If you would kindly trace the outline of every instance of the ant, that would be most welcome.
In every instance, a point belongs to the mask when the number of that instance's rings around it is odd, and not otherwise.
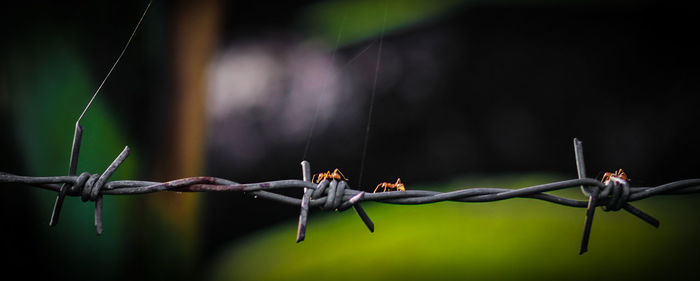
[[[314,178],[316,178],[316,182],[314,183],[319,183],[323,180],[325,179],[338,180],[344,179],[345,181],[350,180],[344,176],[340,170],[336,168],[333,172],[328,171],[324,173],[320,173],[316,174],[312,177],[312,183],[314,180]]]
[[[396,189],[396,191],[406,191],[405,185],[402,183],[400,178],[399,177],[395,183],[389,183],[385,182],[378,184],[373,192],[374,193],[376,193],[379,188],[383,188],[383,192],[386,192],[387,190],[391,191],[391,189]]]
[[[618,169],[618,170],[613,173],[614,172],[608,172],[604,173],[603,178],[600,180],[604,183],[606,183],[614,178],[626,181],[630,181],[631,180],[626,173],[622,169]]]

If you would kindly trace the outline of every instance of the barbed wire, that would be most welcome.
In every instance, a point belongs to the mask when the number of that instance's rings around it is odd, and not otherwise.
[[[586,177],[581,141],[574,139],[577,167],[579,178],[536,185],[516,189],[502,188],[467,188],[446,192],[423,190],[413,190],[370,193],[360,190],[351,189],[345,180],[325,179],[317,183],[312,182],[310,162],[302,161],[302,180],[295,179],[281,180],[253,183],[239,183],[231,180],[213,177],[192,177],[163,182],[132,180],[107,181],[108,179],[124,161],[130,152],[127,146],[101,175],[84,172],[79,175],[41,177],[23,176],[0,172],[0,183],[24,184],[60,193],[57,199],[58,212],[54,209],[50,225],[56,225],[60,208],[59,199],[65,196],[80,196],[83,202],[95,201],[95,226],[97,234],[102,234],[102,196],[107,195],[131,195],[170,191],[177,192],[244,192],[260,198],[301,207],[296,242],[305,240],[309,208],[343,211],[353,207],[369,230],[374,232],[374,224],[359,203],[370,201],[383,203],[407,205],[426,204],[446,201],[461,202],[490,202],[518,198],[536,199],[570,207],[587,208],[580,253],[586,252],[595,208],[601,206],[606,211],[625,210],[655,227],[659,227],[659,221],[628,203],[641,200],[654,196],[667,194],[674,195],[700,192],[700,179],[689,179],[676,181],[652,187],[631,187],[627,180],[615,177],[605,182]],[[589,200],[584,201],[548,194],[548,192],[576,187],[580,187]],[[299,198],[279,193],[283,189],[303,189],[303,195]]]
[[[80,196],[83,202],[95,201],[94,216],[97,235],[103,234],[102,208],[104,195],[131,195],[170,191],[177,192],[243,192],[251,194],[255,197],[292,205],[300,206],[300,212],[296,242],[304,241],[310,208],[341,211],[353,208],[370,231],[374,233],[374,224],[360,204],[367,201],[405,205],[428,204],[446,201],[463,202],[491,202],[517,198],[537,199],[565,206],[587,208],[583,233],[579,254],[586,252],[596,206],[602,206],[604,211],[617,211],[623,209],[655,227],[659,226],[660,221],[628,203],[663,194],[684,194],[700,192],[700,179],[689,179],[672,182],[653,187],[630,187],[626,178],[614,177],[604,182],[586,177],[583,156],[582,143],[574,138],[574,145],[578,178],[514,189],[502,188],[467,188],[446,192],[422,190],[408,190],[371,193],[350,188],[347,182],[341,179],[326,179],[313,183],[310,162],[302,161],[302,180],[294,179],[271,181],[256,183],[238,183],[231,180],[213,177],[191,177],[164,182],[133,180],[107,181],[130,153],[128,145],[102,174],[76,173],[83,131],[80,121],[124,54],[138,29],[151,4],[150,0],[146,8],[117,59],[76,121],[70,158],[68,175],[44,177],[24,176],[0,172],[0,183],[23,184],[58,192],[49,225],[56,226],[65,196]],[[584,201],[553,195],[546,192],[579,187],[589,200]],[[283,189],[304,189],[301,198],[294,197],[276,192]],[[379,47],[381,55],[381,39]]]

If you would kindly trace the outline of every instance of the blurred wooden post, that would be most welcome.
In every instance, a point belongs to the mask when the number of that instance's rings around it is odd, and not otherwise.
[[[167,146],[157,174],[161,180],[169,180],[179,178],[203,175],[203,171],[206,120],[205,116],[206,69],[217,42],[219,23],[222,7],[221,0],[203,0],[201,1],[177,1],[174,5],[172,24],[172,106],[168,120],[170,128],[165,138]],[[185,194],[169,193],[162,193],[148,198],[148,204],[153,207],[159,222],[169,237],[162,238],[170,243],[172,248],[157,255],[167,254],[173,259],[182,259],[172,265],[185,267],[177,270],[191,273],[198,253],[200,229],[199,202],[201,195],[190,193]]]

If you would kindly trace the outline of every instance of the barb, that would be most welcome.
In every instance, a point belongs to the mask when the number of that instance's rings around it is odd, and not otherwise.
[[[73,140],[71,148],[71,153],[69,165],[69,176],[75,176],[76,174],[83,131],[83,128],[80,124],[80,122],[105,83],[111,75],[113,71],[125,53],[131,42],[134,36],[138,30],[153,1],[149,1],[138,22],[116,60],[109,70],[107,74],[98,87],[76,121]],[[66,183],[59,188],[57,199],[56,197],[49,224],[51,226],[55,226],[58,222],[58,221],[67,189],[71,188],[70,184]],[[96,200],[95,222],[98,234],[101,234],[102,230],[101,216],[102,204],[101,196]],[[126,154],[128,154],[128,146],[125,150]]]
[[[347,181],[325,180],[315,184],[309,180],[311,168],[308,162],[302,162],[302,180],[293,179],[243,184],[226,179],[211,177],[193,177],[163,182],[128,180],[107,181],[108,178],[124,160],[129,152],[128,147],[124,150],[102,175],[85,173],[78,175],[43,177],[23,176],[0,172],[0,183],[9,183],[24,184],[57,192],[63,192],[67,196],[81,196],[84,201],[96,201],[95,221],[98,234],[102,232],[101,204],[103,195],[130,195],[169,191],[180,192],[247,192],[261,198],[301,207],[297,237],[297,242],[304,241],[309,208],[342,211],[353,207],[370,231],[374,232],[374,224],[359,203],[373,201],[382,203],[408,205],[437,203],[445,201],[464,202],[489,202],[520,198],[536,199],[570,207],[587,208],[587,220],[581,246],[581,253],[586,252],[592,217],[592,210],[601,205],[605,211],[615,211],[623,209],[651,224],[658,227],[658,221],[628,203],[659,195],[679,195],[691,193],[700,193],[700,179],[687,179],[652,187],[631,187],[625,180],[611,180],[604,183],[592,178],[587,178],[582,170],[583,162],[581,143],[575,140],[577,159],[579,170],[579,178],[514,189],[500,188],[468,188],[447,192],[416,190],[370,193],[349,188]],[[588,201],[584,201],[548,194],[550,191],[582,187],[584,191],[591,190]],[[301,199],[275,192],[283,189],[305,189]],[[59,183],[69,187],[64,191]]]

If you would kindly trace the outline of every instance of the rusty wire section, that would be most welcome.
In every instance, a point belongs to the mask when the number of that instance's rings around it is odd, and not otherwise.
[[[245,192],[257,197],[293,205],[300,206],[300,214],[296,242],[304,241],[310,208],[341,211],[353,208],[372,233],[375,225],[359,203],[367,201],[406,205],[435,203],[444,201],[467,202],[488,202],[519,198],[531,198],[571,207],[587,208],[580,253],[586,252],[594,214],[596,207],[602,206],[604,211],[615,211],[623,209],[655,227],[659,227],[659,221],[628,203],[658,195],[700,193],[700,179],[681,180],[653,187],[631,187],[626,180],[618,178],[604,182],[586,177],[582,146],[580,140],[574,139],[574,146],[577,166],[578,178],[515,189],[495,188],[469,188],[448,192],[413,190],[373,193],[351,189],[345,180],[323,180],[314,184],[309,162],[302,161],[302,180],[293,179],[244,184],[225,179],[212,177],[194,177],[162,182],[131,180],[108,181],[109,178],[125,160],[130,152],[127,146],[123,150],[102,174],[77,173],[77,168],[83,129],[79,122],[123,55],[150,6],[150,1],[121,53],[76,122],[68,171],[68,176],[39,177],[23,176],[0,172],[0,183],[23,184],[58,192],[49,224],[54,227],[57,223],[65,196],[80,196],[83,202],[95,201],[95,224],[97,235],[102,234],[102,208],[104,195],[130,195],[169,191],[182,192]],[[579,187],[588,198],[587,202],[553,195],[546,193],[551,191]],[[300,199],[275,192],[282,189],[299,189],[304,191]]]
[[[102,195],[130,195],[169,191],[180,192],[245,192],[257,197],[297,206],[301,208],[296,242],[304,241],[309,208],[343,211],[353,207],[370,231],[374,232],[374,224],[361,206],[360,202],[373,201],[384,203],[409,205],[434,203],[443,201],[466,202],[488,202],[519,198],[537,199],[565,206],[587,208],[583,237],[581,242],[580,255],[586,251],[595,207],[602,206],[604,211],[615,211],[623,209],[658,228],[659,221],[628,203],[659,195],[670,195],[694,193],[700,192],[700,179],[687,179],[652,187],[631,187],[627,181],[618,180],[603,182],[585,176],[581,142],[574,138],[574,144],[579,178],[514,189],[500,188],[468,188],[447,192],[420,190],[414,190],[372,193],[351,189],[345,180],[325,180],[315,184],[311,180],[311,166],[306,160],[302,162],[302,180],[294,179],[242,184],[226,179],[211,177],[192,177],[163,182],[132,180],[107,181],[111,175],[128,156],[129,148],[125,148],[103,174],[92,174],[85,172],[78,175],[43,177],[22,176],[0,172],[0,183],[24,184],[57,192],[64,196],[80,196],[83,201],[95,201],[95,224],[97,233],[102,234]],[[588,198],[588,202],[553,195],[546,192],[579,187]],[[301,199],[277,193],[280,189],[295,189],[304,190]],[[50,225],[56,225],[58,213],[54,211]]]

